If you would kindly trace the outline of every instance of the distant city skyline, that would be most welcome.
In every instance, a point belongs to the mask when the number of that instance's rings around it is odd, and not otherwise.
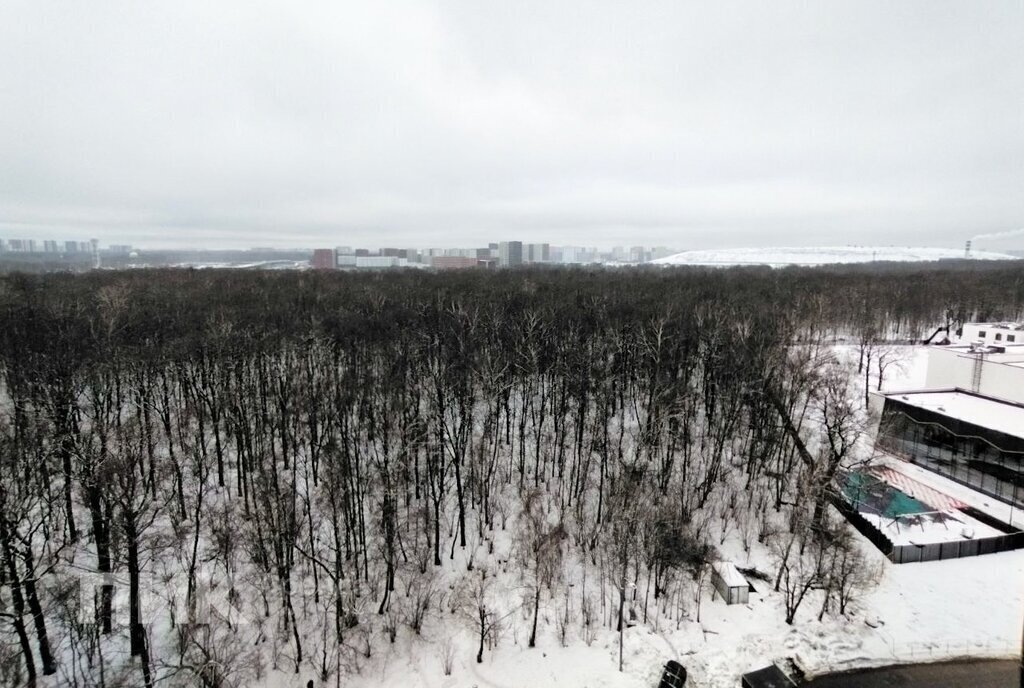
[[[384,239],[374,243],[332,242],[330,237],[312,239],[306,244],[288,242],[210,246],[152,242],[133,244],[110,243],[97,239],[99,249],[105,251],[252,251],[273,250],[288,251],[346,247],[374,252],[391,247],[424,251],[439,249],[449,251],[482,248],[495,244],[495,239],[510,240],[503,237],[495,237],[472,244],[441,243],[431,244],[414,243],[408,244]],[[822,248],[827,244],[784,245],[774,244],[731,246],[717,244],[704,247],[671,245],[621,241],[611,244],[604,243],[532,241],[512,239],[526,246],[544,244],[556,248],[580,248],[610,254],[621,248],[627,252],[636,247],[657,251],[664,255],[665,250],[676,252],[746,248]],[[89,251],[90,240],[8,235],[0,235],[0,252],[16,252],[29,250],[35,252]],[[1010,236],[972,241],[973,251],[998,251],[1024,252],[1024,230],[1017,232],[1007,232]],[[826,245],[838,247],[950,248],[960,250],[964,248],[965,241],[941,244],[871,243],[847,242]],[[66,248],[72,244],[79,244],[77,248]]]
[[[327,239],[311,238],[311,243],[301,244],[291,242],[210,246],[149,242],[143,244],[98,242],[98,250],[125,253],[133,251],[278,251],[315,250],[321,248],[337,249],[347,245],[342,242],[333,242]],[[610,255],[620,248],[628,254],[632,248],[639,247],[655,253],[654,258],[687,251],[724,250],[736,249],[823,248],[826,244],[800,245],[765,244],[758,246],[739,246],[712,245],[703,247],[621,242],[612,244],[579,242],[569,243],[521,240],[522,246],[545,244],[555,249],[581,249]],[[74,251],[91,252],[90,240],[6,235],[0,235],[0,253],[32,251],[42,253]],[[475,244],[440,243],[427,245],[419,243],[405,244],[384,239],[374,243],[347,243],[352,249],[367,250],[372,254],[388,247],[416,250],[426,252],[439,249],[447,252],[488,247],[501,237],[495,237]],[[1024,232],[1009,232],[1010,236],[972,241],[973,251],[1024,253]],[[855,242],[828,244],[833,247],[950,248],[958,251],[963,250],[965,242],[919,244],[887,243],[867,244]],[[79,244],[77,248],[66,248],[67,244]]]
[[[962,247],[967,240],[972,240],[976,249],[996,251],[1024,249],[1024,227],[1002,226],[981,233],[976,227],[966,228],[946,239],[924,235],[910,235],[907,241],[896,239],[906,235],[895,232],[884,233],[875,240],[860,240],[856,233],[830,237],[834,240],[783,241],[771,235],[749,241],[706,234],[667,242],[648,240],[638,231],[623,231],[622,235],[600,234],[595,242],[585,236],[554,232],[550,235],[539,232],[519,233],[498,231],[491,233],[480,232],[478,237],[460,241],[456,235],[434,235],[428,232],[370,232],[323,229],[319,232],[292,232],[285,228],[272,233],[254,232],[251,236],[242,231],[228,233],[206,232],[194,236],[188,232],[172,231],[160,236],[90,227],[77,232],[75,226],[67,226],[62,234],[53,234],[45,228],[26,229],[24,225],[8,225],[0,221],[0,239],[25,239],[40,242],[55,239],[60,243],[78,237],[98,238],[102,246],[129,245],[152,250],[240,250],[259,248],[290,250],[349,244],[363,248],[402,246],[421,248],[455,248],[480,245],[485,246],[490,242],[510,239],[530,243],[548,243],[553,245],[592,246],[608,250],[620,245],[671,246],[681,251],[692,250],[773,247],[863,246]]]

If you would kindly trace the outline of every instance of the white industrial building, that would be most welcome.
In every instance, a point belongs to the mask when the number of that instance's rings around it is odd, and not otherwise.
[[[355,256],[355,268],[364,268],[379,269],[386,268],[407,267],[408,263],[407,259],[394,256]]]
[[[1008,323],[971,323],[964,326],[960,344],[929,346],[924,389],[875,393],[871,402],[879,422],[876,443],[878,448],[1013,505],[1024,506],[1024,326]]]
[[[926,389],[960,389],[1013,402],[1024,403],[1024,343],[980,344],[976,343],[929,347],[925,386]],[[994,331],[987,330],[990,339]],[[1013,336],[1003,332],[1005,342],[1005,336]]]
[[[967,344],[978,342],[989,344],[1024,343],[1024,325],[1017,323],[997,322],[999,323],[967,323],[963,325],[961,332],[961,341]]]

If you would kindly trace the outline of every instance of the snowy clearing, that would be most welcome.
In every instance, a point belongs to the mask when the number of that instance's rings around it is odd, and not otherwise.
[[[879,261],[902,262],[922,262],[961,259],[965,257],[963,249],[927,247],[866,246],[845,246],[841,247],[805,247],[743,248],[687,251],[651,261],[656,264],[667,265],[705,265],[709,266],[754,265],[766,265],[777,266],[796,265],[813,266],[831,264],[863,263]],[[1014,255],[984,251],[972,251],[970,258],[974,260],[1018,260]]]
[[[511,634],[478,665],[472,661],[472,639],[455,618],[421,639],[408,639],[366,665],[361,676],[348,679],[347,686],[401,688],[413,685],[429,688],[557,686],[565,688],[637,688],[654,686],[667,659],[678,659],[690,672],[690,685],[709,688],[736,688],[741,674],[790,657],[812,674],[905,662],[934,661],[962,656],[1009,657],[1018,649],[1024,605],[1024,550],[951,561],[891,565],[869,542],[857,536],[866,555],[885,570],[881,583],[865,600],[862,608],[848,620],[815,620],[816,607],[810,602],[794,628],[784,623],[780,594],[771,592],[771,584],[755,580],[749,605],[728,605],[708,589],[703,597],[700,623],[686,620],[678,630],[674,621],[659,618],[626,630],[624,672],[618,673],[618,633],[606,628],[597,631],[591,646],[575,634],[564,648],[557,639],[556,607],[545,610],[543,631],[535,649],[525,648],[525,637]],[[740,566],[770,571],[768,551],[755,546],[748,556],[733,537],[720,550]],[[453,635],[460,646],[451,677],[442,675],[441,639]]]

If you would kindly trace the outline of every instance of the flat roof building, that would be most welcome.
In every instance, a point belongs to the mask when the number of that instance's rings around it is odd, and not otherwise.
[[[525,250],[526,255],[524,256],[525,262],[532,263],[545,263],[550,262],[550,245],[546,243],[532,243],[526,245]]]
[[[1004,336],[1000,343],[976,343],[929,347],[925,389],[944,389],[957,388],[1024,404],[1024,342],[1008,341],[1008,337],[1013,336],[1015,340],[1024,339],[1024,332],[1008,330],[998,333]],[[996,333],[992,330],[982,330],[991,341]]]
[[[960,389],[894,392],[878,395],[882,405],[875,447],[1017,507],[1024,507],[1024,404],[999,399]]]
[[[521,241],[504,241],[499,243],[498,250],[498,263],[500,267],[514,267],[523,264],[523,245]]]
[[[454,256],[435,256],[429,259],[431,267],[441,270],[452,269],[474,268],[479,266],[479,261],[476,257]]]
[[[961,341],[968,344],[978,341],[989,344],[1002,342],[1007,343],[1019,343],[1024,342],[1024,324],[1009,322],[990,322],[988,323],[965,323],[961,329]]]
[[[884,451],[1014,506],[1024,505],[1024,326],[1015,323],[966,323],[961,330],[961,343],[954,345],[934,345],[929,347],[924,389],[872,394],[871,403],[878,426],[875,445]]]
[[[324,270],[335,269],[336,265],[336,251],[333,249],[323,248],[314,250],[311,262],[313,269]]]
[[[408,263],[407,259],[394,256],[361,256],[357,255],[355,258],[355,267],[362,269],[381,269],[390,268],[407,267]]]

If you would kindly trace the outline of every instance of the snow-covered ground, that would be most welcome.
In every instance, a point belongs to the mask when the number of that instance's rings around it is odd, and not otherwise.
[[[920,389],[924,387],[927,375],[928,351],[930,347],[922,345],[898,347],[899,355],[896,363],[886,369],[881,391]],[[870,384],[871,391],[877,391],[877,378],[872,374]]]
[[[743,265],[770,265],[774,266],[799,265],[807,266],[846,263],[861,263],[877,261],[912,262],[922,262],[964,258],[964,249],[928,247],[870,246],[843,246],[839,247],[805,247],[743,248],[687,251],[651,261],[656,264],[671,265],[699,265],[720,266]],[[970,257],[976,260],[1017,260],[1016,256],[988,251],[973,251]]]
[[[894,545],[920,545],[1000,536],[1002,533],[961,512],[940,512],[918,515],[911,515],[895,518],[865,511],[859,512],[880,531],[885,534]]]
[[[561,599],[542,610],[537,648],[526,648],[527,622],[517,614],[494,650],[485,652],[483,664],[474,663],[475,641],[456,616],[447,617],[419,638],[401,633],[397,643],[367,662],[360,676],[345,679],[352,687],[501,688],[556,686],[563,688],[638,688],[655,686],[665,661],[676,658],[690,671],[690,685],[708,688],[736,688],[741,674],[790,657],[811,674],[901,662],[935,661],[958,656],[1010,656],[1019,645],[1024,596],[1024,550],[951,561],[891,565],[871,544],[857,536],[871,563],[884,569],[882,581],[850,618],[816,620],[818,606],[811,599],[802,609],[794,626],[785,625],[782,595],[771,592],[771,584],[755,580],[749,604],[728,606],[708,589],[703,596],[700,623],[691,619],[693,609],[680,623],[661,614],[625,631],[623,669],[618,671],[618,633],[606,626],[595,631],[588,646],[578,627],[570,628],[566,647],[562,647],[556,631]],[[730,537],[720,551],[739,565],[770,572],[768,551],[756,545],[746,555],[737,537]],[[442,658],[447,637],[456,647],[451,676],[443,675]],[[510,603],[519,602],[515,584],[504,577],[501,583]],[[570,604],[577,603],[581,584],[578,569],[570,587]]]
[[[811,674],[894,663],[931,661],[964,656],[1010,656],[1019,651],[1024,604],[1024,550],[949,561],[893,565],[859,533],[856,539],[871,564],[882,571],[881,581],[848,618],[817,617],[821,602],[811,599],[802,606],[793,627],[786,624],[782,597],[766,582],[755,580],[749,604],[728,606],[708,588],[702,594],[699,623],[692,599],[679,608],[650,606],[646,624],[642,620],[624,633],[623,672],[618,671],[619,635],[610,625],[614,609],[597,610],[595,628],[589,635],[576,623],[567,629],[565,647],[559,637],[558,621],[566,605],[578,611],[582,598],[597,586],[593,571],[579,562],[569,568],[560,592],[543,604],[536,648],[527,648],[528,619],[518,612],[510,617],[496,647],[485,652],[483,664],[475,664],[475,641],[464,620],[453,614],[441,615],[418,638],[403,628],[395,644],[363,661],[359,676],[346,678],[345,685],[361,688],[408,688],[509,688],[555,686],[562,688],[636,688],[656,686],[664,662],[674,658],[688,668],[691,685],[700,688],[735,688],[744,673],[790,657]],[[743,568],[755,568],[771,577],[775,573],[768,550],[754,541],[746,552],[739,534],[733,530],[718,548],[723,558]],[[926,362],[925,347],[907,347],[901,364],[888,369],[883,389],[911,389],[923,385]],[[957,484],[904,464],[898,467],[922,482],[975,506],[988,506],[988,500]],[[513,575],[498,573],[496,593],[510,608],[520,604],[523,592]],[[442,662],[446,647],[453,647],[451,675],[445,675]],[[446,565],[454,575],[462,566],[459,553]],[[496,552],[510,546],[499,532],[495,537]]]

